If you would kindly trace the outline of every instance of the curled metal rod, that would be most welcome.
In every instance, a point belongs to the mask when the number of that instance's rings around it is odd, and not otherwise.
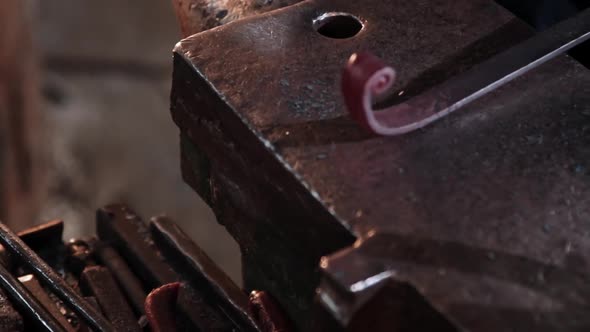
[[[67,332],[42,305],[29,292],[4,266],[0,264],[0,286],[5,290],[12,301],[18,308],[30,318],[36,321],[37,325],[47,331],[54,332]]]
[[[425,126],[445,116],[563,53],[585,41],[590,39],[590,8],[573,17],[529,39],[453,78],[404,102],[379,110],[373,109],[373,100],[388,91],[396,80],[396,69],[384,64],[381,60],[369,53],[352,54],[343,72],[342,83],[342,90],[346,104],[351,115],[361,126],[378,135],[397,135],[404,134]]]
[[[71,288],[62,278],[33,251],[15,234],[7,227],[4,223],[0,222],[0,243],[11,253],[24,264],[29,267],[36,276],[60,298],[71,307],[77,313],[96,331],[113,331],[112,325],[106,319],[99,311],[88,303]]]

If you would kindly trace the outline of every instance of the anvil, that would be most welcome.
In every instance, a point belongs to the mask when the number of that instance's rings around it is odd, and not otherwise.
[[[245,288],[266,290],[276,297],[302,330],[315,330],[490,331],[576,331],[590,329],[590,178],[590,71],[566,55],[557,57],[434,124],[403,136],[383,137],[368,133],[349,117],[339,87],[342,68],[351,54],[367,50],[398,69],[395,93],[412,95],[451,78],[530,37],[534,33],[528,26],[491,0],[423,1],[380,1],[308,0],[285,8],[228,24],[185,38],[175,47],[171,113],[181,132],[183,178],[211,205],[217,217],[241,245]]]

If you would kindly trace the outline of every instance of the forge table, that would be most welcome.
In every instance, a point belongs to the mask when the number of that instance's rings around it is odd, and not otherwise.
[[[381,137],[368,134],[348,117],[339,87],[341,69],[352,53],[369,50],[399,70],[396,91],[412,94],[443,81],[532,36],[532,29],[490,0],[425,1],[377,1],[311,0],[184,38],[175,48],[171,114],[181,131],[182,167],[185,180],[211,205],[220,221],[241,244],[246,288],[268,290],[284,306],[301,330],[346,328],[350,330],[455,331],[580,331],[590,329],[590,114],[590,71],[564,54],[432,125],[404,136]]]

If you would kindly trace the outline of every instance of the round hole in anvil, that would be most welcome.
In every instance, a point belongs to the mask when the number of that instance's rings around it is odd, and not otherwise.
[[[353,37],[359,33],[362,30],[363,26],[362,22],[352,14],[340,12],[330,12],[321,15],[313,20],[313,26],[318,33],[326,37],[336,39],[344,39]]]

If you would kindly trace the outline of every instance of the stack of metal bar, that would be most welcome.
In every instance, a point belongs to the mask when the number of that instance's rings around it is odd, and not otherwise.
[[[139,331],[143,330],[160,331],[277,331],[286,328],[286,323],[270,298],[264,292],[253,292],[250,298],[224,274],[176,224],[166,217],[155,217],[147,224],[129,208],[123,205],[111,205],[97,210],[96,225],[97,237],[74,239],[64,244],[62,237],[64,225],[62,221],[52,221],[16,234],[0,222],[0,242],[2,246],[0,272],[0,331]]]

